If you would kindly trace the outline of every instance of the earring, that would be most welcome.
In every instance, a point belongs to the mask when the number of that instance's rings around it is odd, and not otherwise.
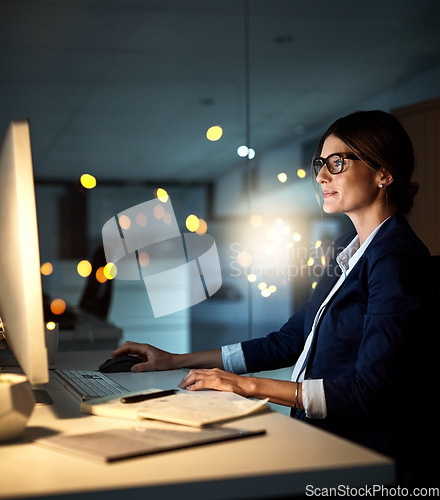
[[[378,185],[379,188],[383,188],[384,186],[384,184],[382,183]]]

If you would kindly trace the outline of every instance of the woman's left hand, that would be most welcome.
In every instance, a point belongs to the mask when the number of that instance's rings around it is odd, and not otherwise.
[[[212,369],[192,369],[182,380],[179,385],[180,388],[195,391],[206,389],[212,389],[227,392],[232,392],[245,397],[249,397],[259,399],[269,398],[271,402],[290,407],[296,402],[296,408],[303,408],[302,403],[302,383],[298,384],[298,391],[296,394],[297,383],[290,381],[261,378],[262,377],[243,376],[235,374],[216,368]]]
[[[252,397],[252,378],[241,376],[215,368],[213,369],[192,369],[182,380],[179,385],[180,388],[194,391],[206,389],[211,389],[228,392],[233,392],[245,397]]]

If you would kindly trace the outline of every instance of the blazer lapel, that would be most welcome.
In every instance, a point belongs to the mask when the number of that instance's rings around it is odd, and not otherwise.
[[[352,241],[356,234],[355,232],[351,232],[339,238],[335,242],[332,249],[333,253],[332,257],[326,266],[323,270],[323,274],[315,290],[310,299],[309,306],[305,320],[305,335],[307,338],[313,323],[314,319],[319,308],[329,294],[342,272],[336,260],[336,256]]]
[[[332,289],[341,274],[341,270],[335,259],[334,259],[325,267],[323,275],[311,297],[305,320],[305,337],[307,337],[310,332],[314,319],[318,310]]]

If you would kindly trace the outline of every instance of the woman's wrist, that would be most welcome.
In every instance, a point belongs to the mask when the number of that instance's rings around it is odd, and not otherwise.
[[[296,402],[296,409],[303,409],[302,394],[302,384],[288,381],[284,381],[255,377],[243,377],[243,381],[240,385],[245,392],[247,397],[262,399],[269,398],[270,401],[274,403],[294,408]]]
[[[195,352],[181,354],[171,353],[170,363],[171,369],[198,368],[218,368],[223,369],[223,363],[221,355],[221,349],[207,351]]]
[[[246,393],[246,397],[258,399],[265,399],[269,396],[267,391],[266,382],[268,379],[257,377],[242,376],[243,388]]]
[[[178,369],[185,368],[185,359],[186,354],[184,354],[170,353],[170,359],[169,363],[170,367],[169,369]]]

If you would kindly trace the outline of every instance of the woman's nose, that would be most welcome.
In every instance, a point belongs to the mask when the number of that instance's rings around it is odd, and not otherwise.
[[[328,177],[332,174],[329,173],[326,165],[324,165],[320,170],[317,176],[316,177],[316,181],[320,184],[321,184],[328,181]]]

